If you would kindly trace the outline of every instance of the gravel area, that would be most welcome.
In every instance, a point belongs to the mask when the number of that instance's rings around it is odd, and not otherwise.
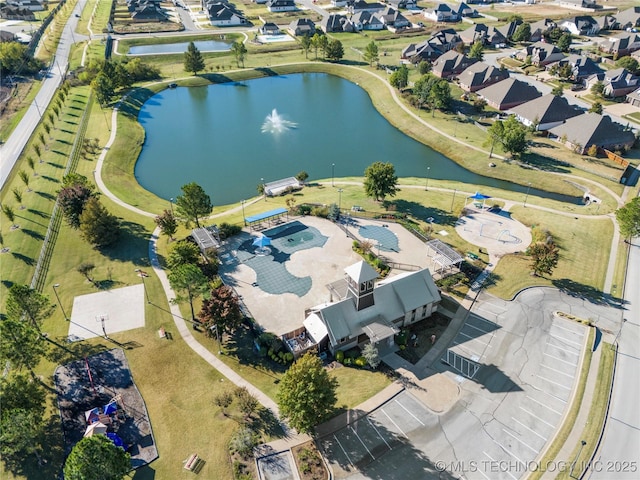
[[[85,419],[85,412],[97,407],[103,407],[115,399],[118,405],[118,413],[110,417],[111,421],[107,431],[116,433],[123,441],[131,457],[132,469],[148,464],[159,457],[145,403],[132,378],[123,349],[113,349],[56,368],[54,379],[58,395],[58,403],[65,440],[65,450],[67,455],[76,443],[82,439],[87,426]]]

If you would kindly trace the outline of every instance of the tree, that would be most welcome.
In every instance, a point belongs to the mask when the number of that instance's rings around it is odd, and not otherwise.
[[[29,167],[32,171],[34,176],[37,176],[37,172],[35,170],[35,162],[33,157],[31,156],[27,156],[27,163]]]
[[[244,458],[250,457],[254,449],[258,443],[258,437],[252,429],[246,426],[240,426],[233,434],[229,442],[229,450],[238,454]]]
[[[562,84],[555,86],[552,89],[551,93],[553,96],[560,97],[563,95],[563,91],[564,89]]]
[[[184,264],[175,268],[169,273],[168,278],[172,288],[180,293],[174,301],[181,302],[188,300],[190,305],[192,320],[195,320],[195,316],[193,300],[207,292],[209,286],[209,282],[206,276],[204,275],[199,267],[193,264]]]
[[[369,64],[371,66],[376,62],[378,62],[379,58],[379,52],[377,44],[373,41],[366,45],[364,53],[364,58]]]
[[[115,87],[112,79],[107,76],[104,72],[100,72],[94,79],[91,83],[91,89],[95,92],[97,100],[100,106],[104,106],[108,105],[115,94]]]
[[[305,54],[305,58],[309,59],[308,58],[308,57],[309,49],[310,51],[312,45],[312,41],[308,34],[306,34],[301,37],[300,38],[300,43],[301,47]]]
[[[31,191],[30,187],[29,189],[30,178],[27,172],[23,170],[18,171],[18,175],[21,180],[24,184],[27,189],[27,193]]]
[[[247,49],[243,42],[237,41],[232,43],[231,50],[236,60],[237,66],[240,67],[241,62],[244,69],[244,60],[247,53]]]
[[[53,313],[53,306],[45,295],[40,294],[38,291],[26,285],[13,284],[9,290],[6,300],[6,311],[8,318],[16,320],[21,320],[24,316],[31,324],[35,328],[39,330],[43,321]]]
[[[0,322],[0,361],[5,365],[8,361],[15,369],[24,368],[28,369],[33,380],[37,378],[33,370],[38,364],[47,351],[43,338],[38,328],[27,322],[21,320],[8,317]]]
[[[482,112],[485,108],[487,105],[487,103],[485,99],[481,97],[476,97],[473,101],[473,105],[474,109],[478,112]]]
[[[294,177],[301,183],[305,183],[308,178],[309,178],[309,174],[305,171],[301,171]]]
[[[633,57],[629,56],[624,56],[616,61],[616,66],[620,68],[624,68],[634,75],[640,73],[640,65],[637,59]]]
[[[469,54],[469,58],[477,59],[477,60],[481,61],[483,58],[483,50],[484,46],[482,42],[483,41],[477,41],[475,42],[474,42],[470,49]]]
[[[601,103],[597,101],[593,103],[589,109],[588,112],[592,113],[601,114],[603,113],[603,107]]]
[[[41,155],[42,151],[40,145],[36,144],[34,144],[33,147],[35,153],[39,160],[39,163],[42,163],[42,160]]]
[[[527,150],[527,128],[518,121],[512,114],[505,122],[499,120],[489,127],[488,131],[489,137],[488,141],[491,145],[491,151],[489,156],[491,157],[495,143],[498,142],[501,144],[505,151],[510,153],[514,156],[518,156]]]
[[[2,212],[7,218],[12,225],[12,228],[18,228],[18,226],[15,222],[15,218],[16,218],[15,212],[11,206],[4,204],[1,207]]]
[[[204,70],[205,66],[204,60],[201,53],[192,41],[188,46],[187,50],[184,54],[184,71],[191,72],[195,75],[200,71]]]
[[[219,407],[220,407],[224,416],[227,416],[226,409],[232,404],[233,400],[233,396],[228,392],[222,392],[214,397],[214,404]]]
[[[329,42],[327,36],[317,31],[312,38],[312,44],[315,50],[315,58],[318,59],[318,49],[320,49],[323,55],[326,56],[326,52],[328,47]]]
[[[200,225],[199,220],[201,216],[205,216],[210,214],[213,208],[210,198],[198,184],[192,182],[181,187],[183,194],[178,196],[176,200],[177,213],[184,218],[187,226],[193,221],[199,229]]]
[[[615,212],[621,235],[626,238],[630,238],[640,236],[640,197],[635,197],[635,198]]]
[[[596,96],[603,97],[604,95],[604,84],[602,81],[598,81],[591,86],[590,92]]]
[[[19,188],[15,187],[12,191],[14,198],[19,205],[20,203],[20,209],[23,209],[24,207],[22,204],[23,196],[21,191]]]
[[[379,365],[380,361],[378,349],[370,342],[363,347],[362,354],[365,359],[366,359],[368,364],[374,369]]]
[[[163,234],[168,236],[172,240],[174,239],[173,235],[176,233],[178,226],[177,220],[173,213],[173,211],[165,209],[162,214],[155,217],[155,222],[160,229]]]
[[[29,377],[21,373],[14,373],[7,375],[0,379],[0,398],[2,398],[2,409],[4,413],[16,409],[21,409],[34,412],[41,417],[44,415],[46,406],[46,395],[45,391],[40,383],[31,381]]]
[[[556,45],[560,51],[565,52],[569,51],[572,41],[572,37],[570,33],[563,33],[560,37],[556,43]]]
[[[93,435],[82,439],[74,446],[66,460],[64,467],[64,480],[122,480],[131,469],[130,455],[121,448],[116,446],[110,439],[103,435]]]
[[[342,59],[344,55],[344,51],[343,46],[341,41],[337,40],[331,40],[328,44],[326,48],[326,58],[331,61],[338,61]]]
[[[43,124],[43,128],[51,140],[50,132],[51,133],[52,128],[50,124],[51,123],[45,122]]]
[[[246,387],[238,387],[234,390],[234,394],[238,401],[238,405],[240,410],[244,415],[245,419],[249,419],[256,410],[259,404],[256,398],[248,391]]]
[[[0,420],[0,452],[3,461],[10,471],[16,472],[27,456],[34,454],[39,458],[39,453],[42,449],[41,440],[44,434],[44,427],[43,416],[32,410],[28,410],[21,408],[8,410],[3,405],[3,411]]]
[[[437,109],[445,111],[449,109],[452,99],[451,93],[450,86],[449,82],[445,80],[440,80],[433,85],[429,93],[428,102],[431,105],[433,113],[433,109]]]
[[[424,75],[430,72],[432,68],[432,66],[430,62],[425,60],[422,60],[418,65],[418,70],[420,74],[420,75]],[[406,67],[404,64],[402,66]]]
[[[532,258],[531,268],[534,275],[541,276],[544,274],[551,275],[554,268],[556,268],[559,260],[559,252],[558,248],[552,240],[548,242],[538,242],[529,247],[528,253]]]
[[[531,34],[531,29],[529,23],[521,23],[516,29],[511,39],[515,42],[526,42],[530,40]]]
[[[391,75],[389,81],[391,86],[399,90],[404,89],[408,84],[408,78],[409,72],[407,67],[403,64],[395,71]]]
[[[200,313],[200,319],[206,329],[207,335],[211,336],[215,335],[214,330],[216,327],[219,333],[225,332],[233,332],[241,323],[243,316],[238,299],[233,290],[229,287],[224,285],[211,291],[210,298],[204,300]]]
[[[93,284],[94,284],[94,281],[91,275],[94,269],[95,269],[95,265],[93,263],[87,262],[83,262],[76,268],[77,272],[84,276],[87,280]]]
[[[200,257],[200,248],[194,243],[187,240],[181,240],[173,245],[170,250],[167,259],[167,265],[171,270],[181,265],[188,264],[198,264]]]
[[[288,420],[290,425],[297,430],[304,433],[311,433],[313,427],[327,420],[333,413],[335,404],[337,399],[336,394],[337,380],[329,375],[318,356],[313,353],[306,353],[293,364],[281,379],[278,395],[278,404],[281,414]]]
[[[58,193],[58,203],[67,222],[72,228],[77,229],[80,227],[80,217],[84,210],[85,206],[90,198],[94,197],[94,192],[89,186],[81,184],[73,184],[75,185],[63,187]]]
[[[395,170],[392,163],[374,162],[365,169],[365,176],[364,187],[366,195],[373,198],[377,201],[384,200],[386,196],[395,196],[398,191],[397,184],[398,179],[395,174]]]
[[[79,218],[80,222],[80,230],[84,239],[97,248],[106,247],[116,242],[119,237],[120,231],[120,223],[117,217],[110,213],[108,211],[94,195],[88,199],[82,212]]]

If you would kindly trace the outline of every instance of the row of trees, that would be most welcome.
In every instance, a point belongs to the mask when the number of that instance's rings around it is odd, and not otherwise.
[[[342,59],[344,55],[344,49],[342,43],[338,40],[330,40],[322,31],[317,31],[311,38],[307,35],[301,37],[300,40],[301,47],[305,53],[305,57],[308,58],[308,53],[312,48],[314,51],[316,61],[318,58],[318,50],[322,53],[323,58],[333,61],[338,61]],[[375,48],[375,54],[377,57],[377,45]]]
[[[62,188],[58,193],[58,202],[67,224],[73,228],[79,230],[83,238],[97,248],[103,248],[111,245],[117,241],[120,235],[120,221],[104,207],[100,201],[94,185],[89,182],[86,177],[72,172],[63,178]]]
[[[115,96],[118,89],[127,89],[137,82],[153,80],[160,78],[160,70],[155,66],[145,63],[139,58],[122,57],[116,60],[93,59],[85,69],[78,77],[81,82],[85,84],[90,84],[96,95],[96,98],[101,106],[108,105]]]

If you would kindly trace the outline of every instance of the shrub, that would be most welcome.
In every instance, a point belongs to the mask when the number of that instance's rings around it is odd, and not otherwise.
[[[219,232],[222,239],[230,238],[230,237],[238,234],[243,229],[238,225],[234,225],[224,222],[219,225]]]
[[[336,359],[339,363],[343,363],[344,359],[344,352],[340,350],[338,350],[335,355]]]
[[[294,358],[294,357],[293,353],[289,352],[288,351],[285,355],[285,361],[289,363],[293,362]]]
[[[318,207],[313,207],[311,210],[311,215],[323,218],[328,218],[329,213],[329,209],[328,207],[324,207],[316,206]]]
[[[274,338],[276,338],[274,334],[269,332],[264,332],[259,335],[257,339],[258,343],[263,346],[269,347]]]
[[[312,210],[311,206],[307,205],[301,205],[299,206],[298,207],[298,214],[301,215],[307,215],[311,214]]]
[[[359,357],[357,357],[354,362],[356,366],[360,367],[364,367],[367,365],[367,361],[365,357],[361,356]]]
[[[348,365],[347,366],[352,364],[352,359],[348,357],[344,358],[344,365]]]
[[[265,357],[267,356],[268,352],[267,348],[264,346],[260,346],[259,352],[260,356]]]

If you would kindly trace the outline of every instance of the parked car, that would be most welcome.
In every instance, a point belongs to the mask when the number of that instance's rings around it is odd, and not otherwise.
[[[579,91],[584,89],[586,87],[582,84],[573,84],[571,87],[571,91]]]

